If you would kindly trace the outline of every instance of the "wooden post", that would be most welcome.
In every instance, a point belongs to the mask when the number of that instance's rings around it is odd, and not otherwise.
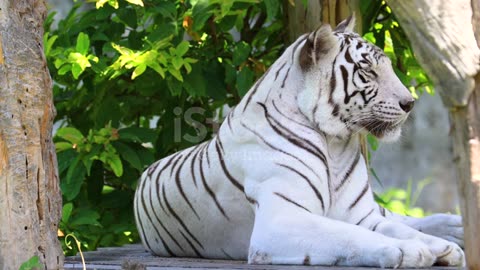
[[[34,256],[38,256],[46,269],[63,269],[63,256],[57,236],[57,229],[62,207],[55,151],[52,139],[52,126],[55,112],[52,100],[52,82],[47,67],[42,45],[43,35],[43,23],[47,12],[44,0],[0,0],[0,269],[18,269],[21,264]]]
[[[452,142],[460,194],[465,236],[465,249],[468,269],[480,269],[480,75],[479,71],[480,53],[479,45],[480,29],[480,0],[460,0],[452,1],[430,0],[409,1],[399,0],[387,0],[409,39],[419,61],[432,79],[450,113]]]
[[[304,6],[302,0],[284,0],[284,6],[286,10],[286,23],[288,31],[287,38],[287,42],[291,43],[297,39],[301,35],[308,32],[313,31],[321,25],[321,23],[331,24],[332,28],[352,14],[352,11],[350,7],[355,0],[311,0],[307,1],[307,6]]]

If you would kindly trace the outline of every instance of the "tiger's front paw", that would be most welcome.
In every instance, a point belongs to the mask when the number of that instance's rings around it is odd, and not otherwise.
[[[397,240],[395,244],[384,248],[378,253],[380,261],[379,266],[383,268],[411,268],[428,267],[432,266],[435,261],[436,257],[431,252],[428,246],[423,243],[419,241],[413,240]]]
[[[429,216],[425,217],[415,222],[412,227],[423,233],[441,238],[451,242],[455,243],[462,248],[464,247],[464,234],[461,216],[456,215],[444,214],[436,214]]]
[[[434,236],[422,234],[424,235],[419,238],[430,248],[430,250],[436,258],[435,265],[448,266],[462,266],[465,264],[464,253],[460,247],[456,244]]]
[[[454,243],[449,242],[444,245],[445,247],[443,251],[439,253],[435,254],[437,258],[435,264],[435,265],[444,266],[464,266],[465,264],[465,258],[463,250],[457,245]]]

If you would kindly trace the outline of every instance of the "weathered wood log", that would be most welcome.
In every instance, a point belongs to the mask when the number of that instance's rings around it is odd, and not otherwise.
[[[405,31],[420,62],[432,79],[450,113],[454,158],[457,174],[465,234],[465,247],[467,259],[468,269],[480,269],[480,100],[480,75],[479,71],[480,53],[480,0],[461,0],[455,1],[427,0],[412,1],[396,0],[387,0],[388,3]]]
[[[286,21],[288,32],[287,30],[288,35],[287,39],[288,43],[295,41],[300,35],[314,30],[319,27],[323,23],[327,23],[334,26],[349,16],[351,12],[349,5],[349,0],[339,0],[335,1],[321,0],[309,0],[305,7],[302,0],[284,0],[284,6],[287,11]]]
[[[18,269],[21,264],[34,256],[38,256],[47,269],[63,269],[63,256],[57,236],[57,229],[62,207],[55,151],[52,139],[52,126],[55,112],[52,100],[52,84],[42,46],[43,34],[43,23],[47,12],[44,0],[0,0],[0,269]]]

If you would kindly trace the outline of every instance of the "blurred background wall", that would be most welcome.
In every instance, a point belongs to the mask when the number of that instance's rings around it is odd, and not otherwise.
[[[383,143],[372,157],[372,166],[383,184],[383,189],[373,180],[376,192],[380,192],[392,186],[405,188],[410,179],[413,183],[414,190],[420,181],[427,179],[431,180],[422,192],[417,205],[428,211],[437,212],[449,211],[454,213],[459,206],[454,168],[452,162],[453,158],[449,133],[450,126],[447,111],[443,106],[439,94],[432,96],[424,93],[416,102],[413,113],[405,126],[400,140],[392,144]]]

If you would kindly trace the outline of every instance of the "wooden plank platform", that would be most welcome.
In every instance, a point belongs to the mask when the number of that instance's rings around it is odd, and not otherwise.
[[[88,270],[115,270],[119,269],[126,270],[205,270],[231,269],[248,270],[271,270],[275,269],[284,270],[330,270],[334,269],[363,270],[374,269],[376,268],[342,267],[307,266],[271,265],[249,265],[244,261],[216,260],[189,258],[169,258],[153,256],[144,250],[141,245],[128,245],[123,247],[107,248],[100,248],[96,251],[90,252],[84,252],[85,263]],[[65,257],[65,269],[83,269],[82,261],[80,256]],[[434,267],[435,270],[466,270],[461,268],[445,267]]]

